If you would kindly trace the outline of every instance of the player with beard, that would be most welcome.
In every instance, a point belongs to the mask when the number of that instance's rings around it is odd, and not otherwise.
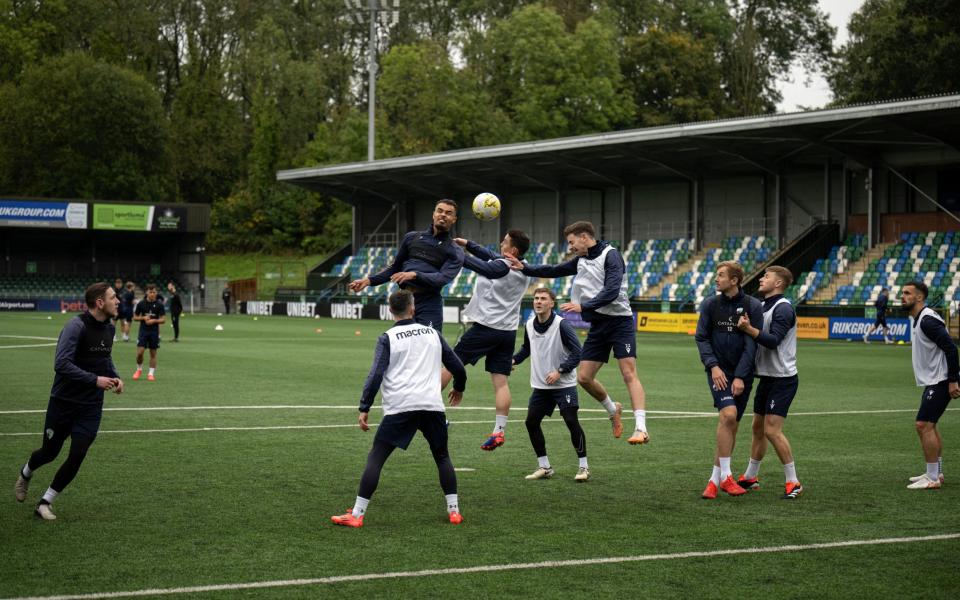
[[[464,250],[452,240],[451,230],[457,219],[457,203],[449,199],[442,199],[436,203],[432,218],[432,226],[426,230],[408,232],[400,243],[395,259],[387,268],[376,274],[352,281],[348,288],[357,293],[371,285],[376,286],[390,281],[413,293],[416,307],[415,321],[442,331],[443,319],[443,307],[442,288],[453,280],[461,270],[464,260]]]

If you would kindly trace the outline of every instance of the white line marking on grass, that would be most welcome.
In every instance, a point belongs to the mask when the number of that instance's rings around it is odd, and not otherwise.
[[[357,404],[351,405],[244,405],[222,406],[195,406],[129,407],[105,407],[103,411],[129,412],[148,411],[170,411],[263,410],[307,409],[326,410],[357,410]],[[647,411],[648,415],[655,414],[701,416],[713,416],[717,413],[701,412],[661,411]],[[481,407],[464,407],[448,407],[447,410],[452,412],[463,411],[491,411],[495,408],[491,406]],[[20,414],[45,413],[46,409],[26,409],[24,410],[16,410],[0,411],[0,414]],[[588,412],[605,413],[606,409],[588,409],[581,408],[579,412]],[[513,410],[528,410],[525,406],[513,407]]]
[[[171,588],[159,588],[128,591],[46,596],[22,597],[16,600],[88,600],[114,598],[206,593],[211,592],[305,586],[404,578],[412,578],[494,572],[560,568],[636,562],[677,560],[755,554],[767,554],[881,545],[902,544],[960,539],[960,533],[938,535],[844,541],[820,543],[687,552],[579,559],[525,563],[511,563],[462,567],[335,576],[312,578],[195,586]]]
[[[5,334],[0,336],[0,338],[28,339],[35,340],[53,341],[57,341],[59,339],[55,337],[27,336],[21,335],[9,335]]]
[[[100,430],[99,434],[168,433],[206,432],[217,431],[259,431],[282,430],[327,429],[358,428],[356,422],[347,424],[289,425],[237,427],[209,427],[119,430]],[[791,413],[798,415],[813,415],[876,414],[903,412],[914,413],[913,409],[890,409],[892,410],[803,413]],[[704,413],[654,416],[650,416],[648,410],[648,417],[654,419],[683,419],[712,417],[714,414]],[[34,436],[39,432],[0,432],[0,437]],[[465,425],[488,424],[488,420],[481,421],[449,421],[453,425]],[[582,422],[591,421],[608,421],[609,417],[585,417],[578,419]],[[544,420],[544,423],[559,423],[564,421],[558,419]],[[13,411],[17,412],[46,412],[44,411]],[[379,424],[371,423],[371,427],[375,427]],[[960,410],[960,408],[951,409],[946,410]]]
[[[0,346],[0,350],[7,349],[35,348],[44,347],[53,347],[57,345],[55,342],[53,343],[36,344],[22,345]]]
[[[325,429],[359,428],[356,422],[349,424],[290,425],[237,427],[207,427],[185,428],[124,430],[100,430],[97,434],[124,434],[147,433],[176,433],[222,431],[259,431],[282,430]],[[42,434],[38,431],[32,432],[14,432],[0,433],[0,437],[31,436]],[[459,425],[488,424],[488,420],[482,421],[450,421],[450,425]],[[608,417],[590,417],[579,419],[581,421],[607,421]],[[562,418],[543,421],[549,423],[563,423]],[[377,427],[379,423],[370,423],[370,427]]]

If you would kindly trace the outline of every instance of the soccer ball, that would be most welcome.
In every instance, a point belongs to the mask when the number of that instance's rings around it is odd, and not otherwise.
[[[473,199],[472,208],[475,217],[482,221],[490,221],[498,218],[501,210],[501,203],[498,197],[494,194],[485,192],[478,195]]]

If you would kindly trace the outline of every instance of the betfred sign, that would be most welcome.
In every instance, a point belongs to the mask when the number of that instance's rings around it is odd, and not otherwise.
[[[829,339],[863,339],[864,334],[869,331],[872,335],[868,339],[872,341],[883,341],[883,330],[876,331],[873,319],[840,317],[830,317],[829,322]],[[909,320],[900,318],[887,319],[891,339],[898,341],[911,342],[911,334]]]

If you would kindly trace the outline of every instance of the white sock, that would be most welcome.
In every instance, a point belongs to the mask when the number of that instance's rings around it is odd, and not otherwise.
[[[149,370],[148,374],[150,375],[154,375],[155,373],[155,368],[149,368]]]
[[[501,432],[505,432],[505,427],[507,423],[508,417],[507,415],[496,415],[495,420],[495,426],[494,433]]]
[[[646,416],[646,410],[633,410],[636,422],[636,427],[634,428],[638,431],[642,431],[646,432],[646,424],[645,420]]]
[[[137,365],[136,371],[138,372],[142,372],[142,365]]]
[[[448,513],[459,512],[458,494],[449,494],[445,496]]]
[[[732,475],[730,464],[731,462],[731,457],[719,457],[720,475],[720,479],[723,480],[728,476]]]
[[[714,464],[710,480],[716,485],[719,485],[720,481],[720,467],[715,465]]]
[[[129,340],[129,336],[127,334],[123,334],[123,340],[125,341]]]
[[[783,465],[785,478],[785,482],[798,482],[796,471],[795,464],[796,463],[792,462]]]
[[[356,496],[355,504],[352,510],[353,517],[359,517],[364,515],[368,506],[370,500],[359,496]]]
[[[757,477],[759,473],[761,462],[760,460],[756,460],[751,457],[749,461],[749,464],[744,474],[744,479],[752,479]]]
[[[587,457],[581,457],[583,458],[579,458],[579,468],[585,469],[589,468],[588,467]]]
[[[57,496],[58,492],[48,487],[48,488],[42,497],[42,500],[50,504],[52,504],[54,500]]]
[[[600,403],[607,411],[609,415],[614,415],[616,412],[616,407],[612,399],[608,396]]]
[[[550,469],[550,465],[549,460],[547,456],[541,456],[543,457],[538,457],[538,461],[539,467],[546,469]]]
[[[21,473],[23,477],[28,479],[32,476],[33,472],[29,467],[29,463],[25,463],[21,470]]]
[[[938,481],[939,475],[939,465],[936,461],[932,463],[926,463],[926,474],[928,478],[932,481]]]

